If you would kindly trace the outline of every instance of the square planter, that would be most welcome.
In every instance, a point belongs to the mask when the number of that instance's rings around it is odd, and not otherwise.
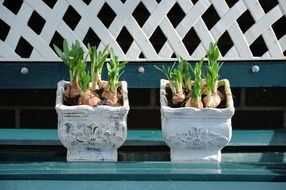
[[[161,112],[162,131],[165,142],[170,147],[171,161],[179,162],[190,161],[221,161],[221,149],[229,143],[231,139],[232,133],[231,118],[234,113],[233,101],[228,80],[219,80],[219,86],[224,86],[226,97],[226,108],[207,108],[199,109],[190,107],[172,108],[168,106],[168,102],[166,96],[166,86],[170,81],[162,79],[161,82],[160,92]]]
[[[92,161],[117,161],[117,150],[125,141],[127,137],[127,116],[129,109],[129,105],[127,93],[127,83],[124,81],[121,82],[121,87],[123,98],[123,106],[116,107],[101,105],[94,107],[86,105],[69,106],[63,105],[64,86],[70,82],[64,81],[60,81],[58,84],[56,102],[56,109],[58,116],[58,134],[61,142],[67,149],[67,161],[75,161],[79,162],[83,161],[87,162]]]

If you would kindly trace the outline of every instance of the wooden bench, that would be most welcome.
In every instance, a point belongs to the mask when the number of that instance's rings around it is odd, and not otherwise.
[[[160,130],[129,130],[127,142],[119,149],[119,161],[115,163],[67,163],[65,159],[66,151],[59,141],[56,129],[6,129],[4,125],[0,130],[0,189],[55,189],[59,188],[74,189],[94,189],[98,188],[115,189],[157,189],[162,188],[167,189],[256,189],[286,189],[286,133],[285,129],[277,130],[233,130],[233,136],[230,144],[222,150],[222,163],[173,163],[169,161],[169,149],[164,142]],[[63,64],[51,63],[26,63],[6,62],[0,64],[0,89],[55,89],[57,81],[69,77]],[[226,61],[222,69],[221,78],[229,78],[232,87],[263,87],[286,86],[286,65],[282,59],[275,61]],[[169,64],[173,62],[134,62],[129,64],[123,77],[128,83],[128,88],[159,88],[159,79],[163,76],[154,68],[153,64]],[[259,66],[259,72],[252,72],[253,64]],[[144,73],[137,72],[140,66],[144,67]]]

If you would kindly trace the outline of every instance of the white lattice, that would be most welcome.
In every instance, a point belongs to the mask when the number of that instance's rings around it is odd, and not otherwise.
[[[128,0],[124,1],[116,0],[93,0],[89,3],[79,0],[57,0],[52,8],[47,5],[44,1],[36,0],[24,0],[16,14],[9,8],[8,0],[0,0],[0,24],[8,28],[0,36],[0,60],[5,60],[54,61],[59,59],[50,47],[51,42],[56,32],[71,43],[78,39],[85,48],[83,41],[90,27],[100,40],[99,48],[102,49],[104,45],[110,44],[121,59],[132,60],[139,60],[144,54],[144,59],[151,60],[164,60],[172,57],[177,54],[189,59],[195,59],[200,58],[205,55],[205,50],[211,41],[221,40],[221,38],[224,34],[228,34],[228,40],[220,44],[231,44],[223,56],[223,58],[235,58],[248,59],[256,57],[253,52],[251,46],[258,39],[263,39],[266,49],[259,58],[280,58],[284,57],[283,53],[286,49],[286,27],[282,25],[279,27],[283,35],[278,38],[273,28],[273,24],[285,17],[286,13],[286,0],[274,0],[278,2],[269,11],[265,11],[261,3],[262,0],[239,0],[232,6],[228,5],[228,0],[199,0],[195,4],[190,0]],[[76,22],[74,30],[67,24],[63,18],[70,5],[80,15],[80,19],[78,23]],[[116,15],[108,28],[107,28],[98,15],[104,6],[109,6]],[[36,11],[45,21],[43,26],[39,34],[33,29],[28,24],[31,17]],[[207,11],[212,6],[219,16],[219,20],[209,29],[203,16]],[[148,14],[144,23],[141,28],[133,14],[137,7],[143,4],[146,9]],[[245,31],[241,30],[238,20],[247,10],[255,22]],[[200,43],[188,42],[196,45],[191,54],[184,40],[190,30],[194,30]],[[170,17],[167,16],[174,6],[179,7],[184,15],[179,21],[175,28]],[[125,27],[129,34],[134,39],[129,40],[128,49],[124,50],[117,39],[123,30]],[[159,41],[166,38],[166,42],[160,42],[159,50],[157,50],[152,40],[150,40],[159,27],[162,33]],[[31,52],[26,55],[21,54],[21,48],[19,44],[20,39],[24,39],[31,47]]]

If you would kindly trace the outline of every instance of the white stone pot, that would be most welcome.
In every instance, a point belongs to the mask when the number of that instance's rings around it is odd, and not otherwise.
[[[60,81],[58,84],[56,102],[56,110],[58,114],[58,134],[61,142],[67,149],[67,161],[78,161],[76,162],[85,161],[87,162],[92,161],[117,161],[117,149],[123,144],[127,137],[127,116],[129,109],[129,105],[127,93],[127,83],[124,81],[121,82],[123,97],[123,106],[117,107],[113,107],[104,105],[100,105],[96,107],[85,105],[69,106],[63,105],[63,100],[64,86],[70,82]]]
[[[206,108],[200,109],[188,107],[174,108],[169,107],[167,101],[165,88],[169,81],[161,79],[161,86],[160,96],[161,108],[162,131],[165,142],[170,147],[171,161],[214,161],[221,161],[221,149],[229,143],[232,135],[231,117],[234,113],[233,101],[228,80],[223,80],[219,81],[219,86],[224,86],[226,94],[226,108],[221,109],[219,108]]]

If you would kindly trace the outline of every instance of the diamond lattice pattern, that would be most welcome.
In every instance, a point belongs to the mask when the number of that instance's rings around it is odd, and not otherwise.
[[[153,0],[91,0],[85,1],[63,0],[42,1],[24,0],[0,0],[0,61],[55,61],[59,60],[52,48],[54,44],[61,45],[63,38],[69,42],[80,41],[85,50],[88,43],[97,45],[100,50],[107,44],[111,45],[120,58],[126,60],[167,60],[178,54],[187,59],[198,59],[205,55],[205,51],[211,41],[218,41],[222,54],[222,58],[249,59],[253,58],[270,59],[283,58],[286,48],[286,26],[286,0],[280,0],[246,0],[225,1],[221,0],[199,0],[195,1],[185,0],[163,0],[159,1]]]

